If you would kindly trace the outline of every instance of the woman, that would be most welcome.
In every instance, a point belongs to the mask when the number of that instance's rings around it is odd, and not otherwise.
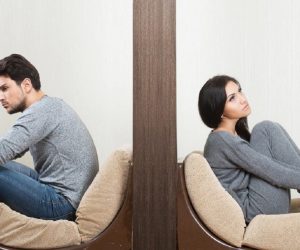
[[[204,155],[212,168],[217,177],[223,186],[239,204],[243,211],[246,222],[250,222],[253,217],[259,214],[279,214],[288,213],[290,204],[290,188],[300,189],[300,152],[298,148],[284,129],[277,123],[266,121],[260,123],[254,126],[251,135],[248,129],[247,116],[251,113],[251,109],[238,81],[231,77],[224,75],[220,75],[212,78],[207,81],[200,91],[199,96],[198,104],[200,116],[205,124],[209,127],[213,129],[209,135],[204,150]]]

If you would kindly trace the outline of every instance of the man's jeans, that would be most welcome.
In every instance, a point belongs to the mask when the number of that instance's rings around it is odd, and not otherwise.
[[[53,220],[64,219],[73,220],[75,217],[75,210],[65,197],[60,194],[53,188],[40,182],[38,179],[38,173],[34,170],[19,163],[12,161],[0,166],[0,202],[4,203],[14,210],[30,217]]]

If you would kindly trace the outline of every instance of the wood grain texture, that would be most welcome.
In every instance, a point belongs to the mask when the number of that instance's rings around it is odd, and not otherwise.
[[[177,158],[176,135],[176,43],[175,18],[176,0],[135,0],[133,15],[134,23],[133,27],[134,43],[133,53],[134,67],[133,93],[134,97],[133,106],[133,159],[134,163],[133,176],[134,180],[133,187],[133,249],[166,250],[176,249],[176,166]]]

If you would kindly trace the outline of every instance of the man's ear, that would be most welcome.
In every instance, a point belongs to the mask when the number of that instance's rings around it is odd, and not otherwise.
[[[31,92],[31,91],[33,88],[30,78],[25,78],[21,83],[21,87],[25,93],[27,93]]]

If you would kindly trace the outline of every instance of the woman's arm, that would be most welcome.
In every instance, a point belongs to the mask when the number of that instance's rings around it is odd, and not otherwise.
[[[222,153],[233,163],[239,167],[250,173],[263,179],[276,186],[286,188],[291,188],[300,189],[300,163],[296,166],[284,163],[276,160],[272,158],[266,156],[256,151],[251,147],[249,143],[236,136],[233,136],[228,133],[217,134],[218,138],[218,146],[221,147]]]

